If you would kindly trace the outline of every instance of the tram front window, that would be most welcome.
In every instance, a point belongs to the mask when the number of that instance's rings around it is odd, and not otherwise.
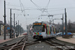
[[[34,32],[42,32],[42,26],[34,26]]]

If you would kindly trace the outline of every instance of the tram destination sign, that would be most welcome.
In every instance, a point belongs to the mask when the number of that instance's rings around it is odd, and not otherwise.
[[[34,23],[34,25],[42,25],[42,23]]]

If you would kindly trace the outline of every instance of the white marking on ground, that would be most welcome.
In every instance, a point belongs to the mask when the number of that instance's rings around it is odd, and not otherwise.
[[[35,48],[44,48],[44,46],[35,46]]]

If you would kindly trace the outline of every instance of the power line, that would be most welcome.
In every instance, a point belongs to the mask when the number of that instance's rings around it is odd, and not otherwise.
[[[47,6],[45,7],[48,7],[50,2],[50,0],[49,0]]]
[[[24,7],[21,1],[22,0],[19,0],[21,9],[23,13],[23,11]],[[23,10],[22,8],[23,6]]]
[[[41,8],[36,10],[38,10],[42,11],[42,13],[48,10],[46,9],[47,8],[50,2],[50,0],[49,1],[47,5],[46,8]],[[40,7],[36,4],[31,0],[30,1],[37,7]]]
[[[30,1],[37,7],[40,7],[36,4],[31,0]]]
[[[22,13],[24,12],[24,17],[25,15],[25,10],[23,5],[21,1],[22,0],[19,0]]]

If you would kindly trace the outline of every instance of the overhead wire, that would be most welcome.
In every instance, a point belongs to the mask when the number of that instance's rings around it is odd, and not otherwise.
[[[43,10],[42,12],[47,12],[47,14],[49,14],[48,9],[47,9],[49,5],[50,1],[51,0],[49,0],[46,6]]]
[[[25,10],[23,5],[21,1],[22,0],[19,0],[22,13],[24,13],[24,17],[25,15]]]
[[[23,12],[22,7],[24,8],[22,3],[21,0],[19,0],[21,9],[21,12],[22,10]]]
[[[46,11],[49,15],[48,9],[47,9],[49,5],[50,1],[51,0],[49,0],[45,8],[43,9],[44,8],[36,9],[37,10],[43,11],[41,12],[43,13]],[[40,7],[35,3],[32,1],[34,0],[29,0],[37,7]],[[49,9],[51,9],[50,7]],[[56,9],[55,7],[54,9]],[[52,7],[52,9],[53,9],[53,8]],[[63,9],[62,8],[62,10],[63,10]]]
[[[47,9],[45,8],[39,8],[41,9],[36,9],[42,11],[43,12]],[[40,7],[36,4],[31,0],[30,1],[37,7]],[[50,2],[50,0],[49,1],[46,7],[48,7],[48,6]]]
[[[49,14],[48,9],[46,8],[48,8],[50,1],[51,0],[49,0],[47,6],[45,7],[47,10],[46,13]]]
[[[51,0],[49,0],[47,5],[45,6],[48,8],[50,1]]]
[[[40,7],[36,4],[31,0],[30,0],[35,6],[39,8]]]

